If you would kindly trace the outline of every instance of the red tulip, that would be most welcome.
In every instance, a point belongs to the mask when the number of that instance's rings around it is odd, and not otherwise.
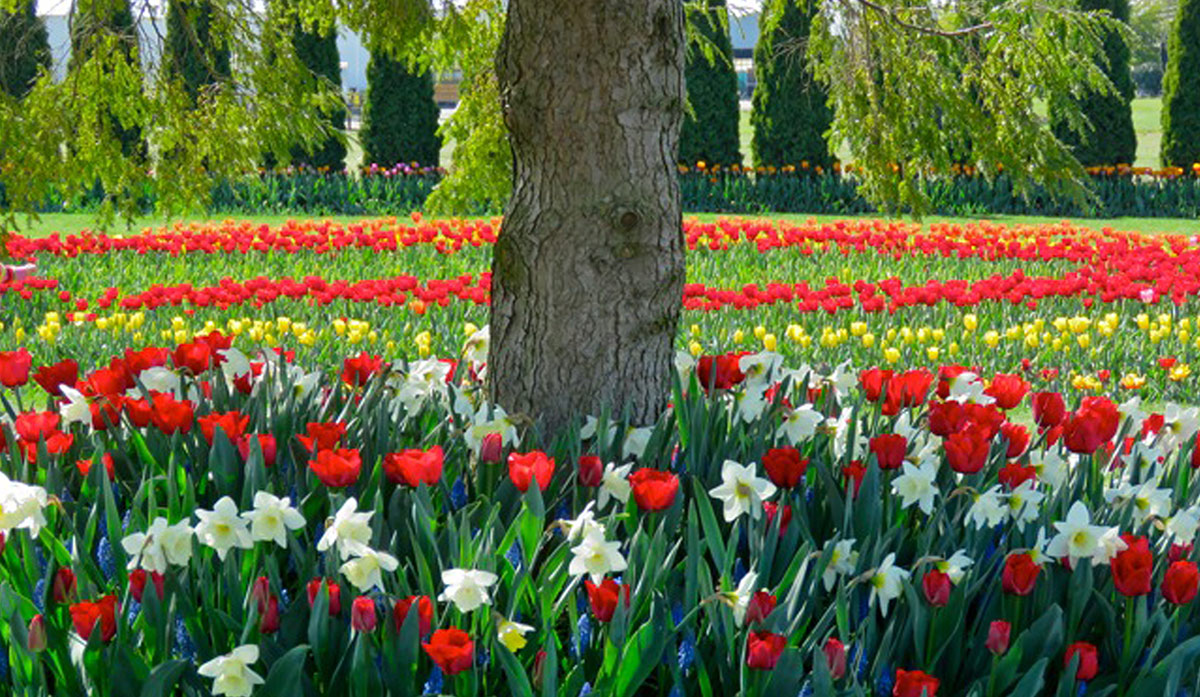
[[[153,393],[152,400],[151,422],[165,435],[172,435],[176,433],[189,433],[192,427],[194,417],[193,402],[186,400],[176,400],[172,395],[165,393]]]
[[[272,467],[276,464],[277,454],[277,444],[274,435],[268,434],[253,434],[249,435],[244,435],[235,442],[239,453],[243,461],[248,460],[250,453],[251,439],[257,439],[263,456],[263,463],[265,467]]]
[[[373,632],[377,625],[377,617],[375,604],[373,600],[366,596],[357,596],[352,603],[351,612],[351,627],[356,631],[364,633],[368,633]]]
[[[1168,568],[1164,576],[1161,589],[1164,598],[1169,602],[1176,605],[1183,605],[1189,603],[1195,598],[1200,587],[1200,574],[1195,563],[1188,561],[1174,561]]]
[[[999,656],[1007,652],[1010,643],[1011,625],[1009,622],[1002,620],[997,620],[990,623],[987,637],[985,645],[987,649],[995,655]]]
[[[311,422],[306,425],[306,436],[297,435],[297,439],[309,453],[314,450],[327,450],[336,448],[347,431],[346,424],[341,422],[327,422],[321,423]]]
[[[1072,452],[1091,455],[1103,444],[1109,442],[1116,433],[1121,418],[1116,407],[1108,398],[1084,397],[1081,407],[1064,422],[1063,439],[1065,446]]]
[[[633,496],[639,508],[645,511],[655,511],[667,509],[674,503],[679,489],[679,478],[671,472],[646,468],[641,468],[629,476]]]
[[[1061,394],[1056,392],[1037,392],[1032,395],[1031,400],[1033,418],[1036,424],[1042,429],[1051,428],[1062,423],[1066,415],[1066,409],[1064,400]]]
[[[40,612],[31,619],[27,629],[27,640],[26,645],[29,651],[36,653],[43,651],[47,645],[47,636],[44,617]]]
[[[171,352],[165,348],[150,347],[139,351],[125,349],[124,360],[127,371],[135,376],[153,367],[165,367]]]
[[[34,381],[52,396],[61,396],[61,386],[74,387],[78,381],[78,364],[73,359],[66,359],[53,365],[39,367],[34,374]]]
[[[945,400],[949,397],[951,384],[958,376],[965,372],[978,372],[966,366],[958,365],[943,365],[938,370],[938,385],[936,391],[939,398]]]
[[[774,610],[777,604],[777,597],[765,591],[760,590],[755,592],[751,597],[748,604],[745,616],[745,624],[749,625],[763,622]]]
[[[541,451],[532,451],[528,453],[511,453],[508,457],[508,468],[510,480],[517,489],[524,494],[536,478],[539,489],[544,492],[549,485],[555,470],[555,460]]]
[[[864,370],[859,373],[859,383],[864,392],[867,401],[873,403],[878,402],[882,395],[885,387],[894,375],[894,371],[877,368]]]
[[[830,637],[823,646],[822,651],[825,657],[826,663],[831,675],[835,681],[845,676],[847,665],[847,658],[845,646],[841,641],[834,637]]]
[[[152,422],[153,414],[153,408],[148,400],[139,398],[125,398],[122,404],[124,411],[129,418],[132,424],[137,428],[145,428]]]
[[[614,580],[606,578],[598,586],[589,579],[585,579],[584,583],[593,614],[599,622],[606,623],[611,621],[615,613],[619,598],[623,600],[626,607],[630,606],[630,584],[619,584]]]
[[[1168,562],[1173,563],[1177,561],[1186,560],[1193,550],[1193,544],[1190,543],[1183,545],[1172,543],[1168,550]],[[1,552],[3,547],[0,547]]]
[[[982,470],[986,463],[990,448],[990,443],[973,430],[965,430],[952,434],[945,439],[943,446],[949,466],[956,472],[964,474],[974,474]]]
[[[786,646],[786,637],[766,631],[760,632],[750,632],[747,641],[746,664],[749,668],[759,670],[772,670],[776,665]]]
[[[993,397],[998,408],[1006,410],[1012,409],[1019,405],[1030,388],[1030,384],[1018,375],[1008,374],[995,374],[991,383],[983,392],[987,395]]]
[[[35,445],[42,439],[48,439],[58,431],[58,427],[60,423],[60,417],[58,413],[50,411],[43,412],[25,412],[18,414],[13,424],[13,429],[19,438]]]
[[[135,569],[129,573],[129,579],[130,593],[134,600],[141,603],[143,598],[146,584],[148,579],[151,580],[157,595],[160,600],[164,597],[165,589],[165,575],[159,572],[147,572],[143,569]]]
[[[361,457],[359,451],[355,449],[336,449],[334,450],[322,450],[317,453],[316,459],[309,462],[310,468],[324,486],[334,488],[341,488],[349,486],[357,482],[361,471]]]
[[[897,669],[892,693],[893,697],[936,697],[940,682],[938,679],[919,670],[909,671]]]
[[[373,356],[364,351],[359,356],[345,359],[343,364],[342,381],[352,387],[364,387],[371,378],[383,369],[383,359],[378,356]]]
[[[231,443],[237,442],[244,433],[249,424],[250,415],[244,415],[237,410],[222,413],[216,412],[198,418],[196,421],[207,443],[211,446],[214,438],[216,429],[220,428]]]
[[[781,447],[768,450],[762,457],[763,466],[769,478],[778,488],[793,488],[804,478],[809,461],[801,456],[800,451],[792,447]]]
[[[1115,588],[1120,594],[1130,597],[1150,594],[1154,561],[1147,538],[1128,535],[1122,535],[1122,539],[1127,545],[1126,549],[1119,552],[1111,559],[1110,564]]]
[[[924,404],[931,385],[934,379],[933,374],[924,369],[917,369],[898,374],[888,383],[885,393],[885,403],[881,413],[888,415],[896,415],[901,407],[917,407]]]
[[[97,602],[81,602],[70,605],[69,610],[74,628],[78,635],[85,640],[89,639],[98,624],[100,628],[100,637],[105,642],[109,642],[116,634],[116,617],[118,605],[118,598],[112,594],[101,597]]]
[[[1026,465],[1022,465],[1016,462],[1010,462],[1000,469],[998,478],[1001,483],[1010,490],[1018,488],[1022,484],[1027,481],[1036,481],[1037,473],[1034,467]]]
[[[766,515],[767,528],[770,528],[774,523],[775,518],[779,513],[780,505],[774,502],[763,502],[763,508]],[[782,518],[778,535],[782,538],[788,527],[793,516],[792,506],[784,504],[782,507]]]
[[[1064,668],[1069,667],[1074,655],[1079,654],[1079,661],[1076,676],[1076,680],[1087,681],[1095,677],[1098,671],[1098,654],[1097,647],[1090,643],[1081,641],[1069,645],[1066,650],[1063,663]]]
[[[745,376],[740,369],[739,362],[744,353],[737,353],[714,356],[702,356],[697,363],[697,376],[701,385],[706,392],[712,389],[729,389],[745,380]]]
[[[211,367],[213,356],[213,349],[207,342],[198,341],[191,343],[179,344],[171,355],[172,363],[177,369],[186,370],[195,375],[199,375],[205,372]]]
[[[448,629],[440,629],[433,633],[429,642],[422,644],[424,651],[442,671],[445,675],[454,675],[470,668],[474,662],[474,645],[468,634],[456,628],[452,627]]]
[[[1001,427],[1000,431],[1007,443],[1006,450],[1006,457],[1011,458],[1017,458],[1025,452],[1029,445],[1031,437],[1027,428],[1022,425],[1010,422],[1005,422]]]
[[[32,364],[32,356],[26,348],[22,347],[12,351],[0,352],[0,385],[10,388],[20,387],[27,384]]]
[[[264,603],[260,611],[259,626],[259,632],[262,634],[272,634],[278,631],[280,627],[280,617],[278,603],[278,597],[271,593]]]
[[[903,464],[907,449],[907,440],[904,436],[896,434],[883,434],[870,438],[869,443],[869,449],[876,457],[879,467],[884,470],[899,469]]]
[[[1002,588],[1005,593],[1021,596],[1027,596],[1033,591],[1041,568],[1033,559],[1029,553],[1010,554],[1006,559],[1002,575]]]
[[[397,599],[393,608],[393,625],[396,631],[400,632],[409,613],[415,606],[418,618],[418,635],[424,637],[428,635],[432,628],[433,616],[433,605],[429,596],[413,596]]]
[[[503,439],[500,433],[491,432],[485,435],[481,442],[479,456],[480,462],[484,464],[495,464],[501,461],[503,454]]]
[[[922,587],[927,602],[934,607],[944,607],[948,602],[953,585],[949,575],[937,569],[933,569],[925,573],[922,579]]]
[[[328,610],[330,616],[335,616],[339,614],[341,609],[340,598],[340,585],[331,580],[325,580],[325,584],[328,592]],[[322,579],[315,578],[308,582],[306,589],[308,600],[310,607],[314,605],[321,588]]]
[[[442,446],[436,445],[428,450],[409,449],[387,455],[383,458],[382,467],[389,481],[415,488],[423,483],[431,487],[437,485],[442,475],[444,460]]]
[[[853,482],[853,488],[852,497],[856,497],[859,492],[865,476],[866,468],[863,462],[859,460],[852,460],[849,464],[845,465],[842,472],[844,481],[848,487]]]
[[[593,455],[581,455],[578,460],[578,476],[579,482],[582,486],[595,487],[601,484],[603,476],[604,465],[600,457]]]

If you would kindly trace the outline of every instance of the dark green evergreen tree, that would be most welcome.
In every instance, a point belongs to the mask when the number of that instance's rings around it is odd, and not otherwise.
[[[325,33],[320,33],[318,28],[296,26],[292,40],[297,57],[317,78],[329,80],[340,92],[341,84],[340,58],[336,41],[336,29],[331,28]],[[345,165],[346,148],[343,141],[332,133],[310,153],[301,149],[293,150],[293,164],[304,164],[333,171],[341,171]],[[321,115],[328,123],[331,129],[339,132],[345,129],[345,109],[336,109]]]
[[[688,101],[691,111],[685,115],[679,138],[679,161],[690,166],[702,161],[708,164],[728,165],[741,162],[739,131],[739,109],[736,73],[734,69],[732,44],[729,34],[725,0],[705,0],[703,9],[688,13],[696,34],[707,37],[706,41],[695,39],[688,44],[685,72]]]
[[[46,29],[36,14],[36,0],[28,0],[11,13],[0,10],[0,91],[18,99],[24,97],[30,90],[38,75],[39,68],[49,67],[51,58]]]
[[[212,29],[214,7],[211,0],[170,0],[167,17],[167,33],[163,56],[164,67],[181,80],[193,101],[204,88],[230,76],[230,52],[226,46],[216,44]]]
[[[752,101],[751,123],[753,128],[752,151],[755,166],[795,166],[803,172],[802,164],[807,163],[811,172],[820,167],[828,171],[833,160],[825,134],[832,121],[832,112],[827,103],[827,94],[808,69],[806,50],[815,4],[809,0],[770,0],[764,4],[760,22],[760,36],[754,52],[755,88]]]
[[[1104,39],[1104,50],[1108,64],[1102,68],[1116,89],[1116,94],[1104,94],[1092,91],[1085,93],[1080,100],[1081,110],[1092,126],[1082,134],[1072,131],[1064,120],[1051,113],[1054,134],[1070,148],[1077,159],[1085,166],[1096,166],[1122,164],[1133,164],[1136,157],[1136,136],[1133,125],[1131,103],[1135,92],[1130,67],[1130,49],[1120,35],[1111,31]],[[1115,20],[1129,22],[1129,0],[1079,0],[1079,8],[1085,10],[1107,10]]]
[[[99,40],[107,36],[114,36],[119,39],[118,46],[128,64],[140,67],[139,43],[137,26],[128,0],[77,0],[71,26],[71,53],[70,64],[74,66],[91,58]],[[112,116],[112,127],[122,146],[122,151],[128,155],[138,154],[146,158],[147,149],[140,126],[127,127]]]
[[[1175,21],[1169,38],[1167,70],[1163,82],[1163,94],[1161,158],[1163,166],[1175,166],[1190,170],[1194,164],[1200,162],[1200,0],[1180,0]]]
[[[441,139],[437,132],[439,109],[435,101],[433,75],[428,71],[417,73],[404,64],[380,52],[373,52],[368,67],[368,91],[364,107],[361,135],[365,163],[373,163],[388,167],[399,162],[416,162],[422,165],[434,166],[438,164]]]

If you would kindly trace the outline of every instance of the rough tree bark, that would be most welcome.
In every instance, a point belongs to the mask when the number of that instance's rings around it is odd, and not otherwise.
[[[493,260],[489,378],[491,397],[509,412],[529,415],[553,433],[571,418],[598,413],[603,406],[628,411],[636,422],[648,423],[659,415],[669,394],[671,367],[685,274],[680,199],[674,166],[684,102],[684,31],[682,2],[675,0],[510,0],[497,65],[503,112],[514,157],[514,186]]]

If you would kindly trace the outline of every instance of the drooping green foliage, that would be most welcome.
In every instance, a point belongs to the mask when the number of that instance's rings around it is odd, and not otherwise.
[[[79,66],[99,54],[109,53],[115,50],[123,67],[137,72],[141,69],[138,29],[128,0],[81,0],[75,4],[75,13],[71,25],[71,68]],[[120,142],[123,156],[144,160],[148,154],[141,125],[131,118],[122,118],[116,110],[110,109],[107,115],[108,126]],[[115,70],[117,66],[109,68]]]
[[[753,95],[751,121],[753,128],[752,151],[755,166],[795,166],[802,171],[831,168],[833,159],[825,134],[833,117],[824,87],[814,79],[808,66],[807,47],[815,5],[812,0],[775,0],[765,4],[760,19],[760,36],[754,52],[754,63],[757,82]]]
[[[40,69],[49,67],[51,58],[46,29],[36,15],[36,0],[29,0],[20,4],[15,11],[0,10],[0,92],[19,99],[25,96],[32,87]]]
[[[1133,124],[1131,102],[1134,96],[1134,87],[1130,66],[1130,50],[1125,37],[1115,29],[1103,32],[1103,58],[1097,62],[1113,85],[1113,90],[1085,90],[1078,96],[1059,94],[1051,103],[1054,134],[1067,145],[1083,166],[1100,166],[1133,163],[1136,156],[1136,135]],[[1129,19],[1129,0],[1079,0],[1079,8],[1085,11],[1107,11],[1114,20],[1124,23]],[[1078,131],[1060,112],[1065,97],[1077,103],[1090,127]]]
[[[1164,91],[1162,117],[1163,136],[1161,146],[1162,165],[1190,169],[1196,163],[1200,163],[1200,0],[1180,0],[1168,47],[1168,65],[1163,84]]]
[[[362,140],[364,164],[372,163],[388,166],[403,162],[437,166],[442,143],[438,131],[439,108],[434,100],[434,84],[432,72],[427,69],[413,68],[377,49],[372,54],[367,73],[368,91],[363,113],[363,124],[360,136]]]
[[[728,165],[741,162],[739,134],[739,109],[736,77],[725,0],[702,0],[699,7],[688,12],[690,27],[685,77],[689,110],[685,115],[679,138],[679,162],[689,165],[704,162],[708,164]]]
[[[337,36],[335,27],[298,22],[294,28],[292,39],[297,58],[320,82],[324,82],[340,93],[341,85],[340,58],[336,42]],[[292,159],[293,165],[306,165],[330,171],[341,171],[345,165],[346,147],[339,133],[345,129],[345,107],[338,104],[335,108],[318,110],[319,118],[324,124],[327,130],[324,140],[311,151],[300,148],[293,149]]]
[[[221,38],[213,35],[213,14],[216,9],[210,0],[170,0],[167,17],[167,32],[163,59],[164,67],[182,82],[188,94],[193,100],[207,87],[218,83],[230,74],[230,51]]]

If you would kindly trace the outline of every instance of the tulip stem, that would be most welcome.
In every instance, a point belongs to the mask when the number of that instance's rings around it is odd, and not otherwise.
[[[1130,649],[1132,637],[1132,632],[1134,609],[1133,605],[1134,597],[1127,597],[1125,612],[1124,634],[1123,653],[1127,655]]]

